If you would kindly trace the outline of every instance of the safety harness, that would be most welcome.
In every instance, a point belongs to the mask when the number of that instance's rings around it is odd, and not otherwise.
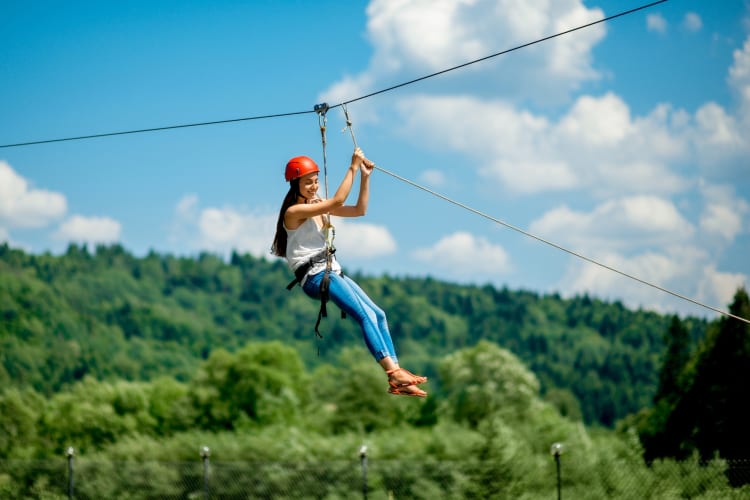
[[[305,277],[313,266],[325,260],[326,262],[326,268],[320,286],[320,307],[315,327],[316,338],[321,339],[323,338],[319,331],[319,326],[322,318],[327,316],[327,303],[330,299],[329,289],[330,287],[330,277],[332,262],[332,256],[335,251],[335,247],[329,254],[328,249],[326,249],[312,257],[294,271],[295,277],[287,286],[287,290],[291,290],[296,284],[301,284]],[[342,319],[346,318],[346,313],[342,309],[341,314]]]
[[[287,285],[287,290],[291,290],[295,285],[300,284],[313,266],[325,260],[326,265],[320,288],[320,299],[321,303],[315,327],[316,342],[323,338],[319,331],[319,326],[322,318],[327,316],[327,303],[330,298],[329,290],[330,286],[330,275],[332,268],[333,256],[336,250],[333,244],[335,236],[335,228],[330,222],[330,216],[324,214],[323,218],[325,235],[325,248],[294,271],[295,279]],[[315,105],[314,110],[318,113],[323,149],[323,164],[326,198],[328,198],[328,188],[326,146],[326,113],[328,109],[328,105],[324,103]],[[342,309],[341,314],[342,319],[346,318],[346,313]],[[320,349],[318,344],[318,356],[320,353]]]

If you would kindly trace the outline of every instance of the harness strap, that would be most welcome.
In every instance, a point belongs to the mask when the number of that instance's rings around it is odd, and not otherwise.
[[[325,255],[326,259],[326,267],[320,287],[320,299],[321,303],[317,319],[314,330],[316,336],[316,340],[324,338],[319,331],[319,326],[322,318],[327,317],[327,303],[330,299],[329,289],[330,287],[330,277],[332,261],[332,256],[335,252],[335,247],[329,251],[328,249],[312,257],[294,271],[295,277],[287,286],[287,290],[291,290],[295,285],[300,284],[314,264],[314,263],[319,262],[321,257]],[[341,318],[346,319],[346,312],[341,309]],[[318,356],[320,353],[320,349],[318,345]],[[343,270],[341,273],[343,277]]]
[[[319,331],[319,326],[322,318],[327,317],[327,303],[330,299],[329,289],[330,287],[330,271],[326,269],[320,287],[320,296],[321,304],[315,326],[315,333],[318,340],[323,338]],[[346,319],[346,313],[342,308],[341,313],[341,318]],[[341,274],[343,277],[343,270]]]
[[[287,290],[291,290],[294,286],[301,283],[315,262],[322,262],[324,258],[328,258],[327,257],[328,250],[326,249],[311,257],[308,261],[304,263],[294,270],[295,279],[290,282],[287,286]]]
[[[315,326],[315,330],[316,338],[321,339],[323,338],[319,331],[319,326],[322,318],[327,316],[327,310],[326,305],[330,297],[329,293],[330,281],[330,277],[329,272],[330,271],[326,270],[323,277],[321,281],[320,290],[320,296],[321,304]]]

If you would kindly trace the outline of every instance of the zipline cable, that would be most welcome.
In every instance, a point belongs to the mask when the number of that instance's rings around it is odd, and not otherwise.
[[[736,315],[724,310],[708,305],[697,300],[676,292],[610,266],[587,256],[529,232],[502,220],[491,216],[467,205],[457,201],[377,165],[373,164],[374,168],[403,182],[428,193],[447,202],[480,216],[505,227],[581,259],[610,271],[678,298],[731,318],[750,324],[750,320]],[[355,149],[357,144],[349,114],[345,102],[342,106],[345,115],[346,127],[343,131],[349,130]]]
[[[660,0],[647,4],[625,11],[561,32],[499,52],[465,63],[405,82],[353,99],[352,99],[330,107],[333,108],[348,104],[374,96],[434,77],[440,75],[505,54],[565,35],[598,24],[602,23],[649,8],[668,1],[669,0]]]
[[[712,306],[706,304],[681,294],[642,279],[569,249],[558,244],[531,233],[504,221],[491,216],[471,207],[450,198],[385,169],[375,164],[375,168],[388,175],[450,203],[529,237],[591,263],[666,293],[678,298],[708,309],[725,316],[750,324],[750,320]]]
[[[272,118],[282,117],[312,113],[315,111],[301,111],[258,116],[231,119],[167,126],[125,131],[113,132],[72,137],[33,141],[13,144],[0,145],[0,148],[6,148],[27,146],[51,143],[73,141],[124,135],[162,131],[185,128],[206,126]]]
[[[637,12],[664,3],[669,0],[660,0],[646,4],[561,32],[468,62],[396,85],[359,97],[334,105],[330,106],[331,109],[397,89],[409,85],[502,55],[567,34]],[[9,148],[71,141],[84,140],[115,136],[171,130],[177,129],[215,125],[300,115],[318,111],[300,111],[221,120],[183,124],[124,131],[94,134],[71,137],[32,141],[10,144],[1,144],[0,148]]]
[[[706,304],[642,279],[552,242],[499,219],[491,216],[396,174],[374,164],[373,167],[401,181],[475,214],[586,261],[678,298],[713,311],[722,315],[750,324],[750,320]],[[583,29],[662,4],[669,0],[658,0],[564,31],[465,63],[374,92],[328,107],[328,109],[342,107],[346,115],[347,125],[356,148],[356,140],[346,108],[347,104],[358,101],[397,89],[474,64]],[[320,111],[316,109],[312,111],[300,111],[185,124],[112,132],[0,145],[0,148],[7,148],[117,136],[213,125],[300,115]]]

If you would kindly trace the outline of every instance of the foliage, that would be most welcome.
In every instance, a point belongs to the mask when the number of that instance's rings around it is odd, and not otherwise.
[[[3,244],[0,250],[0,382],[5,386],[30,387],[47,397],[90,376],[100,380],[150,381],[164,376],[184,382],[193,379],[201,363],[220,349],[232,354],[251,341],[277,340],[297,350],[306,369],[330,363],[349,346],[361,350],[361,334],[352,320],[340,320],[335,313],[323,322],[319,357],[316,353],[313,328],[319,306],[297,289],[288,292],[284,287],[291,276],[281,260],[267,260],[234,253],[228,262],[209,254],[181,258],[152,252],[138,259],[118,245],[96,247],[95,252],[72,244],[64,255],[31,255]],[[663,336],[670,319],[651,312],[627,310],[620,302],[608,303],[585,296],[569,298],[483,286],[459,286],[430,279],[354,276],[387,313],[400,356],[412,370],[435,376],[438,372],[437,358],[485,340],[509,350],[536,374],[543,395],[586,423],[613,427],[616,421],[652,404],[664,343]],[[683,321],[692,341],[703,338],[708,325],[704,320],[687,318]],[[435,418],[429,411],[421,417],[425,423]]]
[[[244,477],[230,488],[242,497],[262,483],[280,494],[291,483],[310,491],[326,491],[329,498],[349,498],[356,482],[346,466],[363,443],[379,466],[373,472],[373,485],[412,498],[533,498],[550,495],[548,479],[555,469],[548,452],[551,442],[565,442],[567,459],[576,464],[566,475],[565,486],[575,498],[734,496],[745,481],[735,463],[750,447],[743,387],[750,365],[750,337],[747,325],[731,319],[715,321],[662,316],[584,297],[567,298],[482,286],[458,286],[429,279],[354,276],[387,313],[396,344],[409,369],[430,375],[428,400],[388,396],[385,376],[363,347],[355,323],[331,316],[323,325],[324,340],[316,347],[312,332],[318,305],[296,290],[287,293],[288,272],[281,262],[234,254],[228,263],[210,254],[181,258],[153,253],[138,259],[117,245],[89,250],[72,244],[64,256],[32,255],[0,245],[0,455],[39,461],[59,457],[71,445],[81,454],[81,469],[92,478],[81,490],[81,495],[138,499],[140,489],[174,497],[194,495],[201,471],[170,466],[171,461],[195,461],[198,443],[210,445],[215,457],[228,462],[262,461],[252,472],[226,469],[220,474]],[[60,471],[23,471],[0,461],[0,494],[9,498],[55,498],[48,485],[60,482]],[[750,318],[750,301],[742,289],[729,309],[738,316]],[[279,467],[279,463],[304,463],[327,460],[314,479],[295,466]],[[145,457],[154,462],[143,472],[136,463]],[[716,473],[726,473],[726,483],[713,483]],[[149,484],[133,484],[134,474]],[[605,430],[619,421],[618,433]]]
[[[356,349],[341,353],[340,365],[314,369],[321,386],[309,391],[317,397],[273,398],[267,410],[254,392],[261,379],[277,395],[307,390],[296,382],[309,379],[294,351],[275,342],[252,342],[234,353],[217,351],[201,365],[193,380],[186,383],[161,379],[149,383],[97,381],[90,377],[47,399],[29,391],[7,388],[0,393],[3,430],[28,417],[23,435],[17,433],[5,443],[7,449],[33,448],[38,459],[62,457],[61,443],[76,446],[76,498],[188,498],[201,495],[203,472],[198,454],[201,446],[209,446],[212,490],[222,497],[295,497],[352,498],[360,489],[357,454],[363,444],[370,462],[369,483],[374,499],[390,491],[403,498],[546,498],[554,494],[555,462],[548,453],[551,442],[565,443],[562,460],[564,495],[576,498],[739,498],[748,490],[734,489],[720,477],[728,465],[718,460],[705,464],[696,458],[683,462],[656,460],[650,468],[640,459],[642,450],[634,433],[619,434],[604,429],[588,430],[581,423],[566,418],[540,396],[535,376],[506,350],[486,341],[438,360],[442,370],[455,378],[440,383],[446,392],[429,396],[441,400],[433,427],[423,427],[408,422],[428,402],[413,398],[401,398],[385,395],[385,377],[376,370],[350,371],[361,366]],[[38,460],[32,470],[19,462],[0,461],[0,490],[6,498],[60,498],[65,480],[60,467],[45,466]],[[463,391],[472,387],[500,404],[469,404],[470,412],[460,411]],[[222,418],[205,419],[206,400],[198,396],[209,391],[222,395],[212,402],[221,408]],[[246,376],[259,376],[253,380],[237,380]],[[334,390],[343,383],[348,387],[342,391]],[[275,372],[287,369],[293,376]]]
[[[446,402],[453,412],[452,417],[457,421],[466,423],[474,429],[487,417],[498,413],[504,415],[508,418],[517,419],[528,412],[532,401],[539,394],[539,382],[514,355],[486,341],[480,341],[476,346],[464,349],[448,356],[440,366],[440,376],[446,396]]]
[[[668,350],[660,376],[660,385],[652,408],[644,409],[625,424],[637,428],[644,447],[644,455],[648,462],[665,457],[683,459],[697,455],[703,463],[707,463],[717,456],[727,460],[745,459],[750,448],[750,433],[747,429],[750,413],[746,403],[745,381],[750,377],[750,325],[733,318],[723,318],[709,328],[708,334],[691,357],[688,353],[686,330],[675,317],[669,329]],[[729,310],[734,316],[750,318],[750,300],[745,289],[739,289]],[[750,483],[744,467],[728,466],[727,476],[732,487]]]

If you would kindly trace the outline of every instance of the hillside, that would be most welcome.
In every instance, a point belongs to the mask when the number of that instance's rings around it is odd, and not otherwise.
[[[367,359],[357,327],[351,320],[341,320],[334,305],[320,327],[324,338],[316,344],[313,331],[318,305],[299,290],[285,290],[291,276],[283,263],[234,254],[229,262],[208,254],[188,258],[154,253],[137,258],[119,246],[99,247],[93,252],[73,244],[63,256],[28,254],[4,244],[0,248],[0,385],[32,388],[49,396],[88,376],[101,380],[149,381],[165,375],[184,381],[190,380],[202,361],[220,347],[234,353],[250,341],[278,340],[295,349],[309,369],[332,360],[346,347],[353,346]],[[412,367],[429,375],[437,373],[436,360],[456,350],[488,340],[516,354],[540,380],[542,394],[570,417],[606,426],[651,404],[657,385],[669,317],[583,296],[570,299],[488,286],[462,286],[430,279],[354,276],[387,313],[400,357]],[[693,342],[704,336],[708,325],[703,319],[684,320]]]

